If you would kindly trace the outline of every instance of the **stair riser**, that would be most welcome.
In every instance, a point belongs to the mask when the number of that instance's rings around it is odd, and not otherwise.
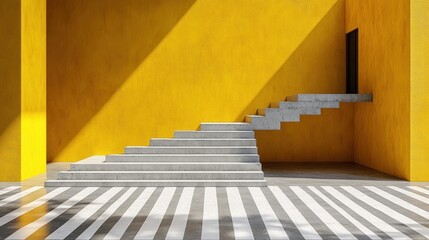
[[[211,139],[216,138],[239,138],[241,139],[246,138],[250,138],[250,139],[254,138],[254,132],[252,131],[227,131],[223,132],[213,131],[196,131],[190,132],[180,131],[176,131],[174,134],[174,138],[182,139],[193,138],[191,139],[203,138],[201,139],[207,138]]]
[[[221,148],[212,148],[208,147],[206,148],[191,148],[193,147],[185,148],[165,148],[137,147],[128,147],[124,150],[126,154],[257,154],[257,148],[255,147],[242,148],[236,147],[238,148],[227,148],[229,147]]]
[[[203,131],[252,131],[252,126],[249,124],[208,124],[202,123],[200,126],[200,130]]]
[[[214,181],[206,182],[202,181],[182,182],[175,180],[162,182],[158,180],[159,181],[149,181],[145,182],[133,181],[90,181],[86,180],[82,181],[60,181],[56,180],[54,181],[49,181],[45,182],[45,187],[266,187],[267,185],[266,181],[247,181],[243,182],[231,181]]]
[[[288,102],[289,101],[293,101],[314,102],[330,102],[334,101],[343,102],[368,102],[372,101],[372,95],[370,94],[299,94],[297,95],[287,97]]]
[[[225,163],[209,164],[200,164],[196,163],[188,164],[181,163],[177,164],[159,164],[155,163],[141,164],[110,164],[107,163],[103,164],[77,164],[71,165],[71,171],[261,171],[261,166],[259,163],[243,164],[229,164]]]
[[[192,140],[182,139],[167,139],[163,140],[151,140],[150,143],[151,146],[256,146],[256,140],[252,139],[240,140],[223,140],[209,139],[211,140],[205,139]]]
[[[87,173],[77,173],[63,172],[58,174],[58,180],[173,180],[177,179],[184,180],[263,180],[264,176],[262,172],[258,172],[252,173],[247,172],[241,173],[237,172],[233,173],[229,173],[225,171],[226,172],[220,173],[190,173],[192,172],[180,173],[169,172],[163,173],[143,173],[145,174],[125,172],[121,173],[109,173],[109,174],[93,172]]]
[[[275,123],[282,122],[299,122],[300,120],[300,115],[298,111],[289,111],[283,112],[285,111],[279,111],[281,112],[276,112],[268,113],[268,115],[266,117],[266,121],[267,121]]]
[[[294,115],[295,119],[297,115],[320,115],[321,113],[321,109],[319,108],[311,108],[305,107],[307,108],[274,108],[260,109],[258,110],[258,114],[263,116],[272,115],[277,116],[280,114],[286,116]]]
[[[259,162],[259,155],[251,156],[219,156],[215,155],[209,156],[180,156],[176,155],[168,156],[152,156],[148,155],[144,156],[134,155],[129,155],[123,154],[125,155],[110,155],[106,156],[106,162]]]
[[[338,102],[296,102],[288,101],[284,101],[276,104],[278,105],[274,107],[276,107],[283,108],[295,108],[297,109],[310,107],[311,108],[338,108],[340,107],[340,103]],[[275,104],[274,103],[273,108],[274,106]]]

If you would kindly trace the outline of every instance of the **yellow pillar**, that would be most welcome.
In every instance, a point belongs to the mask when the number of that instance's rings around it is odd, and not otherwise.
[[[0,77],[2,85],[0,91],[0,181],[21,181],[44,172],[46,168],[46,0],[1,0],[0,5]]]
[[[410,25],[411,55],[410,66],[411,78],[410,76],[411,100],[410,114],[411,126],[410,132],[411,138],[411,147],[410,151],[411,155],[410,174],[412,181],[429,181],[429,118],[429,112],[428,108],[429,104],[429,20],[429,1],[425,0],[412,0],[410,3],[411,14]]]

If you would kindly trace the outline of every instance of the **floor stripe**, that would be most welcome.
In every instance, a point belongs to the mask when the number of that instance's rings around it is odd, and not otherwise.
[[[216,187],[207,187],[206,189],[205,187],[204,202],[203,218],[202,227],[202,233],[201,238],[204,239],[219,239],[219,230],[218,209],[217,198]]]
[[[176,187],[165,187],[162,192],[143,224],[137,234],[135,239],[154,239],[156,233],[166,212],[169,205],[176,190]]]
[[[388,224],[359,205],[350,199],[334,188],[329,186],[326,186],[322,188],[334,197],[347,206],[353,211],[357,214],[361,216],[369,222],[374,226],[388,235],[394,239],[411,239],[398,230],[394,228]]]
[[[35,186],[37,187],[32,187],[30,188],[15,194],[8,197],[0,201],[0,207],[17,200],[21,198],[38,190],[42,189],[42,187],[40,186]]]
[[[307,193],[300,187],[295,186],[291,186],[293,187],[290,187],[295,193],[306,205],[308,207],[314,212],[331,231],[341,239],[356,239],[356,237],[342,225],[330,214],[320,205]]]
[[[423,193],[427,195],[429,195],[429,190],[427,190],[421,187],[415,186],[408,186],[408,188],[409,188],[416,191]]]
[[[429,212],[424,210],[401,199],[389,193],[375,187],[369,186],[366,187],[366,188],[377,194],[382,197],[402,207],[419,215],[427,219],[429,219]]]
[[[0,196],[9,192],[20,188],[20,186],[10,186],[12,187],[8,187],[0,190]]]
[[[46,203],[47,201],[69,189],[69,187],[59,187],[61,188],[57,188],[43,196],[7,214],[0,218],[0,226],[2,226],[7,223],[28,212]]]
[[[40,228],[54,219],[72,207],[79,202],[98,189],[98,187],[89,187],[84,189],[77,194],[54,209],[46,214],[42,217],[20,229],[8,237],[7,239],[23,239],[28,237]]]
[[[95,234],[100,227],[117,209],[130,197],[132,193],[134,193],[137,188],[138,187],[131,187],[118,199],[104,212],[83,232],[76,238],[80,240],[89,239]]]
[[[234,233],[235,239],[254,239],[252,231],[250,225],[239,191],[237,187],[227,187],[226,189],[230,212],[233,224]]]
[[[381,239],[378,235],[369,229],[349,214],[330,199],[324,194],[314,187],[312,186],[307,187],[311,190],[338,212],[342,215],[349,221],[357,227],[360,231],[366,235],[371,239]]]
[[[270,186],[269,188],[276,198],[277,200],[293,222],[296,226],[305,239],[322,239],[321,237],[296,207],[290,200],[282,191],[278,186]]]
[[[76,214],[60,227],[48,236],[47,235],[46,239],[64,239],[70,234],[91,216],[109,201],[113,197],[121,190],[124,188],[120,187],[113,187],[107,191],[87,205]]]
[[[410,197],[420,201],[426,204],[429,204],[429,198],[424,197],[420,195],[404,189],[393,186],[390,186],[390,188],[394,190]]]
[[[283,227],[264,195],[260,188],[254,187],[249,187],[249,192],[250,192],[255,203],[262,218],[268,233],[271,239],[290,239]]]
[[[104,239],[117,239],[121,238],[124,233],[135,217],[143,207],[146,203],[147,201],[155,190],[157,188],[153,187],[149,187],[144,189],[144,190],[140,195],[127,210],[121,217],[119,221],[116,223],[105,237]]]
[[[373,208],[378,210],[382,212],[400,222],[404,224],[415,231],[426,237],[429,237],[429,229],[425,227],[408,217],[402,214],[397,212],[376,200],[370,197],[358,190],[352,187],[341,187],[345,190],[357,198],[360,199]]]
[[[191,204],[194,192],[194,187],[185,187],[183,190],[181,195],[171,224],[167,234],[166,239],[183,239],[191,206]]]

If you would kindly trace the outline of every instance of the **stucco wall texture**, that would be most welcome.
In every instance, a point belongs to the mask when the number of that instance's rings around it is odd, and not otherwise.
[[[0,77],[1,81],[0,96],[1,109],[0,114],[0,181],[20,181],[46,171],[46,0],[5,0],[0,2]]]
[[[288,95],[299,93],[343,93],[345,71],[344,0],[277,1],[273,0],[225,0],[221,1],[201,0],[163,0],[159,1],[137,0],[118,1],[114,0],[48,0],[48,22],[47,115],[48,161],[77,161],[94,154],[120,153],[126,145],[147,145],[151,137],[172,137],[174,130],[195,130],[201,122],[243,121],[245,114],[255,114],[257,109],[268,107],[271,102],[283,100]],[[256,134],[262,161],[353,161],[353,106],[346,105],[340,110],[326,110],[322,116],[305,117],[297,130],[292,130],[299,124],[283,124],[283,131],[261,131]]]

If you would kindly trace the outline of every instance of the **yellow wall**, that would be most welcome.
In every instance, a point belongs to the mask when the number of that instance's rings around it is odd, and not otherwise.
[[[26,179],[32,176],[42,173],[46,171],[46,0],[21,0],[21,103],[21,130],[22,134],[21,139],[21,179]]]
[[[15,181],[20,181],[20,138],[21,134],[20,130],[20,111],[21,65],[20,38],[20,13],[21,9],[20,0],[2,0],[0,3],[0,77],[1,81],[0,94],[0,169],[0,181],[4,181],[8,180]]]
[[[428,108],[429,104],[429,52],[429,1],[423,0],[411,0],[411,26],[410,30],[411,44],[411,120],[411,180],[416,181],[429,181],[429,112]]]
[[[146,145],[151,137],[171,137],[175,129],[196,129],[201,121],[242,121],[245,114],[254,114],[258,108],[267,107],[270,102],[282,100],[288,95],[299,93],[340,93],[344,91],[345,68],[344,63],[344,0],[277,1],[273,0],[228,0],[214,1],[208,0],[162,1],[138,0],[117,1],[113,0],[48,0],[47,105],[48,161],[76,161],[93,154],[102,154],[122,152],[125,145]],[[300,129],[309,133],[288,129],[295,124],[285,124],[282,132],[257,132],[258,143],[269,147],[273,154],[263,151],[261,155],[263,161],[351,161],[353,157],[353,134],[344,134],[353,132],[353,107],[347,105],[344,110],[326,111],[322,117],[305,117]],[[292,151],[288,149],[293,140],[306,143],[305,147]],[[309,158],[308,152],[318,153],[321,157]],[[330,123],[345,120],[338,126]],[[326,146],[328,140],[333,146]]]
[[[355,161],[359,163],[405,179],[410,179],[410,34],[409,30],[410,22],[410,0],[399,0],[394,2],[390,0],[346,0],[346,33],[359,27],[359,91],[363,93],[370,92],[374,93],[374,102],[370,104],[356,104],[355,109]]]
[[[2,85],[0,89],[0,102],[1,106],[0,117],[0,181],[20,181],[46,171],[46,143],[45,139],[46,133],[45,121],[46,115],[45,105],[46,87],[46,65],[45,56],[46,52],[45,41],[46,36],[45,25],[46,0],[1,0],[0,5],[0,77]]]

